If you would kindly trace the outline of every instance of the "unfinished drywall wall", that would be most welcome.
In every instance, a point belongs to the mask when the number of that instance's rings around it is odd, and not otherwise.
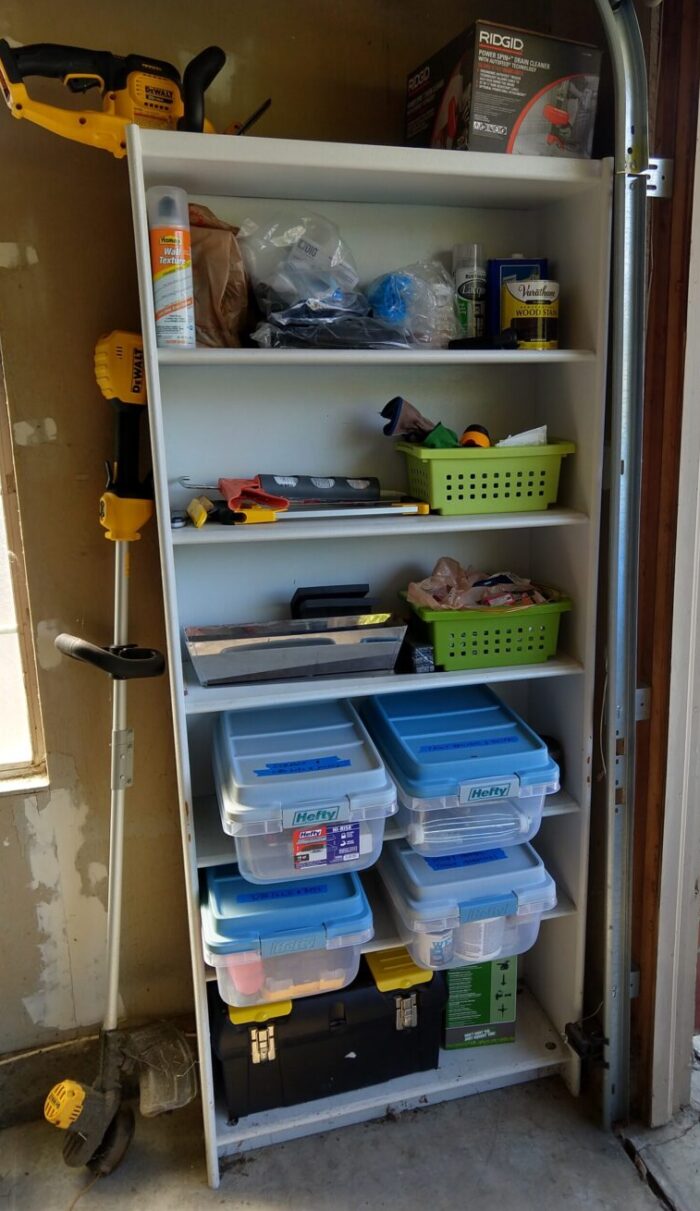
[[[29,796],[0,796],[0,950],[4,957],[0,1051],[16,1050],[89,1030],[100,1018],[103,991],[109,788],[109,682],[101,674],[58,657],[51,640],[60,628],[108,643],[112,616],[112,549],[97,524],[97,504],[111,447],[111,416],[92,379],[92,353],[97,336],[115,327],[137,328],[138,315],[126,162],[58,138],[1,110],[0,155],[4,177],[0,210],[0,334],[11,417],[48,755],[50,789]],[[80,0],[58,8],[47,0],[5,0],[0,17],[0,34],[25,43],[47,40],[169,59],[181,66],[204,45],[217,41],[230,53],[226,69],[211,89],[209,112],[219,129],[248,114],[271,93],[274,107],[259,124],[259,135],[372,142],[401,142],[405,73],[479,15],[602,41],[591,0],[581,0],[565,14],[548,0],[491,0],[487,5],[451,0],[433,4],[402,0],[269,0],[264,6],[214,0],[202,6],[125,0],[118,10]],[[128,795],[123,946],[123,1007],[131,1018],[187,1011],[191,994],[168,693],[165,679],[133,685],[129,718],[136,731],[135,785]],[[133,553],[131,636],[144,644],[163,646],[163,620],[155,527],[151,524]],[[38,84],[35,92],[59,104],[98,103],[96,92],[76,102],[57,84]]]

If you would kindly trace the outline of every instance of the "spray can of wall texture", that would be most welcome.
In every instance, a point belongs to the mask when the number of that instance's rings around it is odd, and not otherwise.
[[[194,299],[188,204],[187,193],[180,188],[166,186],[147,189],[146,197],[149,229],[157,346],[163,347],[194,348],[196,343],[194,313]]]

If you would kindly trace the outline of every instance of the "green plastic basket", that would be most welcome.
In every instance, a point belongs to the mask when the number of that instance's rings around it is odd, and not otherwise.
[[[544,662],[556,654],[561,614],[573,608],[570,599],[563,598],[555,602],[518,609],[497,609],[452,611],[431,609],[410,604],[413,611],[420,618],[434,648],[435,666],[448,671],[497,667]]]
[[[401,442],[396,447],[406,455],[409,491],[413,498],[428,502],[432,510],[444,514],[460,515],[544,510],[557,500],[561,462],[564,456],[575,452],[575,443],[560,441],[538,446],[444,449],[432,449]]]

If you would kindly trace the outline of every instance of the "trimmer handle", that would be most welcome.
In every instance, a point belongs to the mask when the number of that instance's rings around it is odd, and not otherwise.
[[[81,93],[93,87],[100,87],[102,92],[123,89],[131,72],[141,72],[171,80],[180,86],[180,78],[177,69],[167,62],[134,54],[120,56],[107,51],[99,51],[67,45],[44,43],[13,47],[4,39],[0,39],[0,81],[4,75],[9,84],[23,84],[26,78],[33,76],[61,79],[72,92]]]
[[[207,90],[226,62],[226,55],[222,48],[215,46],[209,46],[193,58],[184,70],[182,85],[182,96],[184,111],[178,122],[178,130],[202,133],[204,126],[204,96]]]
[[[108,52],[94,51],[78,47],[44,43],[13,47],[4,39],[0,41],[0,60],[10,81],[14,83],[22,83],[26,77],[35,76],[63,79],[67,76],[85,77],[99,77],[108,88],[117,57]]]
[[[54,642],[57,649],[68,657],[90,664],[102,670],[115,680],[125,680],[158,676],[163,673],[165,666],[165,659],[162,653],[157,650],[130,645],[113,645],[109,647],[99,647],[79,637],[64,633],[60,633]]]

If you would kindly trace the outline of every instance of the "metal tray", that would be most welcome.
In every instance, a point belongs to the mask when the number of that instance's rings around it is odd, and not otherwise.
[[[385,672],[393,671],[407,627],[403,619],[389,613],[249,624],[184,628],[184,639],[188,654],[200,683],[204,686]]]

